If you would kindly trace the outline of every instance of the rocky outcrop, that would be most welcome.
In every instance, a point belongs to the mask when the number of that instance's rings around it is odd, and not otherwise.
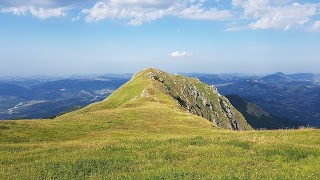
[[[220,95],[217,88],[213,86],[209,86],[201,82],[197,79],[189,78],[175,74],[176,75],[171,75],[165,72],[155,69],[150,68],[147,73],[148,77],[153,79],[157,81],[162,84],[165,88],[166,93],[170,95],[185,111],[190,113],[195,114],[207,119],[215,124],[220,127],[229,129],[234,130],[247,130],[252,128],[248,124],[245,119],[242,115],[237,109],[232,106],[228,99]]]
[[[232,129],[239,129],[238,126],[237,121],[235,117],[235,113],[233,107],[229,106],[227,102],[223,100],[220,100],[219,98],[220,104],[223,110],[227,116],[229,120],[231,130]]]

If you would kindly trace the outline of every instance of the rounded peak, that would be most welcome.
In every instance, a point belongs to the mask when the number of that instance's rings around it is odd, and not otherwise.
[[[155,70],[157,68],[150,67],[148,67],[143,70],[144,71],[151,70]]]
[[[147,67],[149,68],[146,68],[140,72],[148,72],[153,71],[160,72],[158,71],[165,72],[160,70],[159,69],[151,67]]]
[[[158,74],[166,73],[166,72],[155,68],[149,67],[147,68],[146,68],[143,70],[135,74],[143,75]]]

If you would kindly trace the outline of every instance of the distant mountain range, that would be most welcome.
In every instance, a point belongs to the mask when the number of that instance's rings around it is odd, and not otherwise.
[[[302,125],[320,126],[320,75],[307,73],[291,74],[276,73],[267,76],[232,74],[183,74],[191,77],[195,77],[208,84],[217,87],[219,92],[224,95],[237,95],[246,103],[252,103],[270,115],[267,119],[277,125],[272,125],[252,126],[256,128],[273,128],[298,127]],[[22,79],[12,78],[0,79],[0,119],[46,118],[55,116],[63,112],[73,110],[104,99],[108,96],[115,90],[126,82],[131,78],[131,74],[116,75],[112,74],[102,76],[61,79],[46,78]],[[270,117],[276,118],[278,123],[270,119]],[[232,104],[236,105],[236,101],[232,102],[232,98],[229,97]],[[246,116],[243,110],[241,113]],[[236,108],[241,111],[241,108],[237,107]],[[246,119],[250,119],[247,115]]]
[[[0,119],[14,119],[37,118],[43,118],[54,117],[58,114],[64,111],[68,111],[78,106],[85,106],[91,103],[103,100],[115,90],[130,79],[132,75],[105,75],[99,77],[63,79],[55,80],[50,79],[46,80],[42,78],[33,80],[25,79],[7,79],[0,81]]]
[[[226,95],[226,96],[229,100],[242,114],[250,125],[255,129],[284,129],[288,128],[292,129],[292,128],[296,129],[307,125],[308,124],[296,121],[295,121],[288,119],[288,118],[271,115],[265,111],[260,107],[253,103],[244,99],[237,95]]]
[[[282,73],[275,73],[267,76],[245,75],[232,75],[228,74],[224,75],[198,74],[188,74],[188,76],[195,77],[208,84],[217,86],[220,93],[225,95],[232,94],[238,95],[247,100],[256,104],[269,113],[275,116],[288,118],[295,121],[299,121],[312,126],[320,126],[320,75],[307,73],[291,74],[287,75]]]

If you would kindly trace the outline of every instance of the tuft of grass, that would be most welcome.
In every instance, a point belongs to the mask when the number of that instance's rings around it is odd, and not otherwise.
[[[253,143],[252,142],[244,141],[234,140],[229,141],[225,142],[225,144],[236,147],[246,149],[244,150],[248,150],[252,147]]]
[[[6,130],[10,129],[8,126],[4,125],[0,125],[0,130]]]

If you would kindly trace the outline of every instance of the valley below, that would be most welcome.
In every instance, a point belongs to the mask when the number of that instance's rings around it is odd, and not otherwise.
[[[20,78],[9,78],[4,80],[0,80],[0,120],[9,119],[30,119],[49,118],[53,118],[62,113],[68,112],[83,107],[92,103],[100,101],[104,99],[123,84],[131,78],[131,75],[103,75],[105,76],[91,77],[65,78],[53,79],[55,78],[34,78],[33,80]]]

